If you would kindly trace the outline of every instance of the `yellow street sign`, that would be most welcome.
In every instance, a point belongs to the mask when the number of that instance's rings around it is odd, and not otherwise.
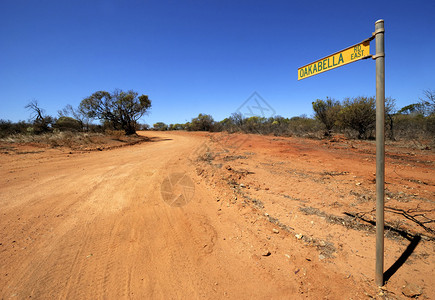
[[[352,46],[309,64],[299,68],[298,71],[298,80],[304,79],[311,76],[348,64],[365,58],[371,57],[370,52],[370,38],[360,43]]]

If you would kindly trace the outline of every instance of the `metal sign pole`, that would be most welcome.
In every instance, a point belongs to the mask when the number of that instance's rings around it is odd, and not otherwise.
[[[384,283],[383,277],[384,263],[384,197],[385,163],[385,86],[385,64],[384,41],[384,20],[380,19],[375,24],[375,31],[376,53],[373,58],[376,60],[376,193],[377,197],[376,208],[376,273],[375,279],[376,283],[380,288]]]
[[[384,248],[384,196],[385,174],[385,76],[384,30],[384,20],[375,21],[375,31],[371,37],[358,44],[347,48],[302,67],[298,68],[298,80],[306,78],[338,67],[349,63],[370,57],[370,42],[374,36],[376,43],[376,54],[372,56],[376,63],[376,194],[377,198],[376,205],[376,254],[375,281],[378,286],[383,286]]]

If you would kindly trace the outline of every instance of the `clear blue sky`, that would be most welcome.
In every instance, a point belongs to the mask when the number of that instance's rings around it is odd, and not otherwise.
[[[69,1],[63,0],[0,0],[0,119],[27,120],[30,114],[24,107],[30,100],[36,99],[49,115],[56,116],[58,110],[69,104],[77,106],[82,99],[99,90],[133,89],[142,94],[148,94],[153,106],[149,115],[143,118],[143,122],[152,124],[158,121],[169,123],[184,123],[200,113],[209,113],[218,121],[230,115],[256,90],[280,116],[290,117],[303,114],[312,115],[311,101],[328,96],[338,99],[361,95],[371,96],[375,94],[375,62],[371,60],[360,61],[297,82],[297,68],[308,63],[368,38],[374,30],[375,20],[385,19],[386,35],[386,95],[395,98],[399,108],[418,100],[424,89],[435,89],[435,1],[385,1],[363,2],[359,1],[197,0],[136,0],[132,1],[108,0]],[[372,55],[376,49],[372,41]]]

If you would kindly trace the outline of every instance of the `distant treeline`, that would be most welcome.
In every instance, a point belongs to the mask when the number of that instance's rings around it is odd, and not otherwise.
[[[367,139],[373,139],[375,134],[376,110],[374,97],[354,97],[339,101],[329,98],[323,100],[319,99],[312,103],[314,114],[313,119],[303,116],[288,118],[277,116],[267,118],[256,116],[245,118],[241,113],[235,113],[221,121],[214,121],[211,115],[200,114],[189,122],[182,124],[166,124],[162,122],[155,123],[151,129],[156,130],[218,131],[225,131],[231,133],[237,132],[293,136],[319,137],[329,136],[335,133],[342,133],[350,138]],[[435,139],[435,93],[431,91],[425,91],[425,98],[414,104],[409,105],[397,110],[395,106],[395,100],[390,98],[386,99],[385,108],[386,112],[385,123],[386,137],[392,140],[401,139]]]
[[[31,112],[30,121],[22,121],[15,123],[10,121],[0,120],[0,138],[16,134],[39,134],[64,131],[91,132],[104,132],[110,130],[123,130],[128,135],[140,130],[179,130],[220,132],[225,131],[230,133],[241,132],[247,133],[268,134],[280,136],[300,136],[320,138],[338,133],[343,134],[350,138],[367,139],[374,139],[376,116],[375,101],[374,97],[361,97],[347,98],[340,101],[330,98],[316,100],[312,103],[314,115],[310,118],[304,115],[290,118],[275,116],[267,118],[259,116],[246,117],[240,113],[235,113],[221,121],[215,121],[211,115],[205,114],[200,114],[189,122],[181,124],[166,124],[162,122],[157,122],[151,127],[146,124],[139,124],[138,120],[151,106],[151,102],[145,94],[140,96],[134,91],[124,92],[120,90],[116,90],[112,93],[101,91],[95,93],[81,102],[78,108],[74,108],[70,105],[59,111],[57,118],[45,114],[43,110],[36,101],[32,101],[26,106]],[[388,98],[385,104],[386,112],[385,123],[386,137],[392,140],[401,139],[424,139],[435,140],[435,91],[426,90],[423,98],[412,104],[396,110],[394,99]],[[100,124],[94,124],[93,120],[100,120]]]

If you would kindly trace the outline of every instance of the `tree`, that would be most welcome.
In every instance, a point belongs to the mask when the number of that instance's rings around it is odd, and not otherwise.
[[[233,124],[239,128],[240,129],[243,125],[244,124],[246,119],[244,117],[240,112],[236,113],[232,113],[230,117],[229,118]]]
[[[32,100],[32,101],[28,103],[25,107],[27,109],[32,112],[31,113],[31,118],[33,126],[33,132],[37,134],[39,134],[51,131],[51,125],[54,121],[53,117],[46,115],[44,109],[41,108],[38,103],[37,100]]]
[[[424,91],[423,92],[425,97],[423,98],[419,98],[419,102],[411,104],[408,105],[402,108],[398,111],[399,114],[418,115],[427,116],[434,115],[435,113],[435,91],[431,90],[426,90]]]
[[[104,122],[108,122],[116,130],[124,130],[126,134],[132,134],[136,133],[136,127],[137,121],[151,108],[151,101],[147,95],[138,96],[138,93],[132,90],[125,92],[121,90],[115,90],[112,94],[105,91],[99,91],[82,100],[79,106],[79,110],[83,111],[89,118],[94,119],[96,118]]]
[[[64,116],[60,116],[56,121],[53,126],[59,130],[62,131],[81,131],[82,129],[82,124],[79,120],[73,119],[75,118]]]
[[[169,130],[183,130],[184,128],[184,124],[174,123],[176,124],[170,124],[169,126]]]
[[[77,109],[73,108],[69,103],[66,107],[61,110],[58,111],[59,118],[64,117],[71,117],[80,122],[81,129],[80,130],[84,129],[89,130],[89,125],[90,119],[87,114],[88,113],[83,110],[83,108],[79,106]]]
[[[191,130],[196,131],[210,131],[213,129],[214,121],[214,120],[211,115],[203,114],[199,114],[198,117],[192,119],[191,122]]]
[[[144,131],[144,130],[148,130],[150,129],[150,125],[149,124],[145,124],[146,123],[142,124],[138,124],[138,129]]]
[[[341,106],[339,102],[333,99],[327,98],[326,101],[319,99],[312,103],[313,109],[315,113],[315,118],[319,120],[325,127],[326,131],[325,132],[325,136],[330,136],[333,128],[336,124],[340,110],[341,110]]]
[[[412,104],[405,106],[398,111],[399,114],[404,114],[408,115],[417,114],[423,114],[423,112],[421,110],[421,106],[419,103],[415,103],[413,104]]]
[[[385,128],[388,133],[389,137],[391,140],[395,140],[394,128],[395,122],[395,116],[397,112],[395,105],[396,100],[390,97],[389,97],[385,99],[385,114],[386,118],[385,120],[386,124],[386,128]]]
[[[255,116],[253,116],[246,119],[245,119],[243,127],[243,131],[247,133],[256,133],[261,134],[263,125],[267,122],[267,119],[263,117]]]
[[[242,129],[242,127],[246,119],[245,119],[241,113],[232,113],[230,117],[226,118],[219,122],[215,122],[214,125],[214,129],[212,130],[219,131],[226,131],[230,133],[232,133],[243,130]]]
[[[376,121],[375,98],[373,97],[361,97],[348,98],[343,101],[343,106],[339,114],[339,121],[342,127],[356,130],[358,133],[358,138],[361,139],[368,138],[371,134],[375,126]]]
[[[424,116],[428,116],[435,115],[435,91],[429,89],[424,91],[424,96],[423,100],[422,98],[418,99],[421,101],[419,103],[420,105]]]
[[[168,125],[163,122],[158,122],[154,124],[153,125],[153,129],[155,130],[164,131],[168,130]]]

